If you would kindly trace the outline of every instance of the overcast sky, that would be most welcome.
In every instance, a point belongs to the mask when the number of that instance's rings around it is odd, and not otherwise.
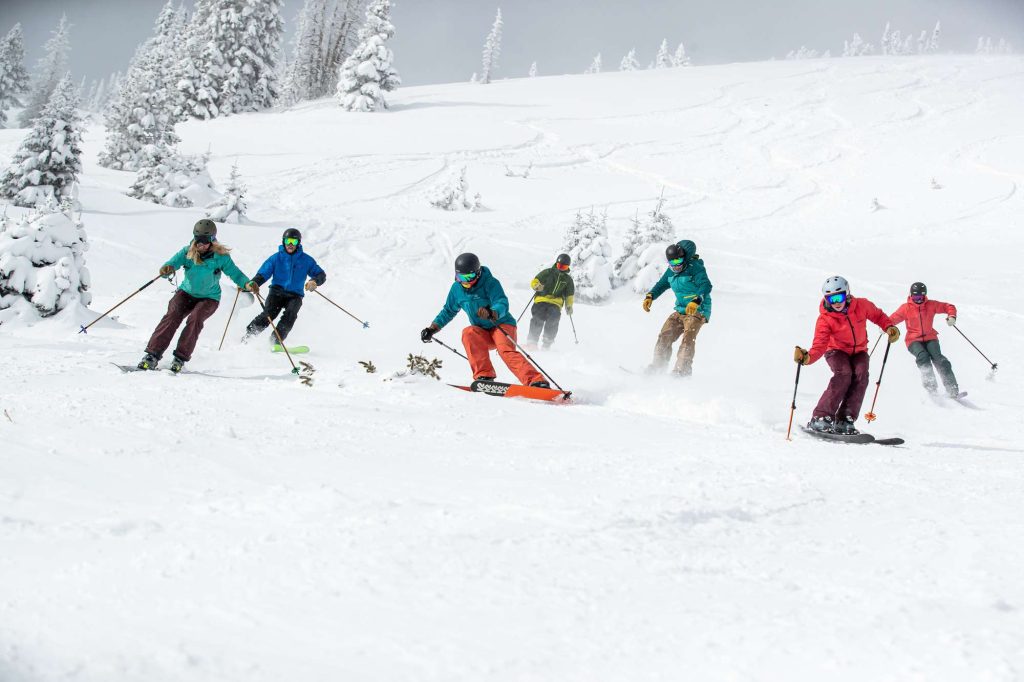
[[[406,85],[466,80],[479,68],[482,43],[500,4],[504,18],[504,44],[497,77],[524,77],[532,61],[537,61],[540,75],[583,72],[596,52],[602,52],[606,69],[615,69],[628,48],[635,46],[643,67],[651,61],[662,38],[667,38],[673,49],[682,40],[696,64],[779,58],[800,45],[840,53],[843,40],[856,31],[876,45],[887,20],[902,31],[916,34],[942,20],[942,51],[972,51],[979,35],[1005,37],[1024,52],[1024,0],[504,0],[395,0],[393,18],[397,31],[393,44],[396,65]],[[64,11],[72,24],[72,68],[76,77],[97,78],[125,68],[138,43],[147,37],[164,0],[0,0],[0,32],[5,33],[17,21],[24,26],[30,69],[40,55],[42,45]],[[290,31],[303,0],[286,0],[284,15]]]

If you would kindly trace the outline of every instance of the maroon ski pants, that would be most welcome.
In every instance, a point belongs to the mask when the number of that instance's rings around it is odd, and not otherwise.
[[[856,420],[860,411],[869,382],[869,357],[867,352],[861,352],[850,355],[841,351],[834,350],[826,352],[824,357],[833,372],[833,376],[813,412],[814,417],[830,416],[836,419],[842,419],[849,416]]]
[[[187,317],[186,325],[179,337],[176,349],[173,353],[174,357],[186,362],[190,360],[205,322],[215,312],[219,305],[218,299],[196,298],[179,289],[171,298],[166,313],[158,324],[146,347],[146,352],[160,359],[169,345],[182,321]]]

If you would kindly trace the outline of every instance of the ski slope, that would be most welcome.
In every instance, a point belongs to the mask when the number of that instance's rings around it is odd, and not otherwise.
[[[276,247],[283,227],[300,227],[306,249],[329,273],[323,292],[371,324],[366,330],[318,298],[308,296],[289,342],[309,344],[316,373],[312,389],[293,380],[285,357],[239,340],[254,308],[236,310],[223,351],[217,350],[234,294],[229,282],[189,367],[236,378],[119,373],[110,363],[136,363],[173,289],[158,281],[84,336],[77,328],[139,287],[187,238],[201,210],[167,209],[122,196],[133,176],[97,167],[103,127],[90,127],[82,189],[93,306],[33,325],[16,318],[0,331],[0,680],[165,681],[394,680],[1020,680],[1024,674],[1024,496],[1023,376],[1013,354],[1024,334],[1020,295],[1024,162],[1024,58],[974,56],[790,61],[405,88],[385,115],[341,114],[332,101],[179,126],[186,151],[212,151],[211,171],[222,184],[236,160],[249,191],[251,225],[223,225],[219,235],[249,277]],[[713,320],[699,335],[693,378],[642,377],[671,300],[666,295],[645,315],[639,294],[620,289],[605,306],[576,305],[577,346],[566,323],[554,348],[536,359],[578,399],[571,407],[494,399],[447,388],[470,379],[465,361],[417,336],[443,303],[455,254],[472,249],[504,284],[516,314],[528,303],[531,276],[551,262],[576,211],[607,210],[614,248],[636,212],[649,212],[662,189],[680,237],[695,240],[715,286]],[[902,340],[891,349],[871,431],[906,438],[905,447],[843,446],[784,436],[794,378],[792,347],[810,343],[822,279],[835,273],[891,313],[916,279],[959,308],[959,325],[1000,367],[997,375],[951,328],[938,324],[942,346],[976,409],[928,400]],[[486,209],[449,214],[428,206],[429,191],[447,169],[463,164]],[[806,421],[830,374],[823,362],[803,370],[796,420]],[[394,376],[410,352],[443,359],[442,381]],[[0,158],[11,156],[24,131],[0,130]],[[464,315],[438,336],[458,346]],[[528,180],[504,175],[533,163]],[[371,359],[380,371],[367,375],[358,362]]]

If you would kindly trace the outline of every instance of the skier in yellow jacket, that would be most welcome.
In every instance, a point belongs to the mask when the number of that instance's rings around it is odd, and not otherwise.
[[[563,253],[558,256],[554,265],[538,273],[531,283],[532,289],[536,292],[532,309],[527,348],[534,350],[542,339],[542,349],[549,349],[558,332],[561,310],[564,307],[568,316],[572,315],[574,299],[574,283],[570,273],[571,257]]]

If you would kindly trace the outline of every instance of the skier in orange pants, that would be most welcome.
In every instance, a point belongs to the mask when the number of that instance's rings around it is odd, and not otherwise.
[[[516,338],[516,320],[510,313],[508,300],[500,283],[473,253],[464,253],[455,260],[456,280],[450,290],[445,304],[432,323],[420,332],[423,343],[430,343],[434,334],[454,319],[460,309],[466,312],[472,324],[463,331],[462,338],[475,380],[493,381],[496,376],[489,352],[496,349],[502,360],[522,384],[545,388],[551,388],[543,376],[517,351],[513,342]]]

